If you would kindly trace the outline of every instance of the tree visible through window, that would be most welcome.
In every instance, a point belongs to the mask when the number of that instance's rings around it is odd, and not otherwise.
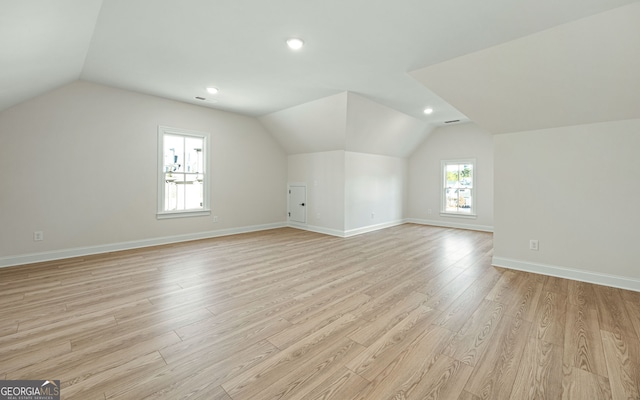
[[[159,141],[159,202],[158,217],[194,215],[209,215],[209,210],[207,202],[208,196],[208,177],[206,165],[207,156],[208,134],[165,127],[159,127],[158,137]]]
[[[474,215],[474,204],[473,200],[474,196],[474,160],[453,160],[449,161],[442,161],[443,184],[442,201],[442,212],[446,213],[468,215]]]

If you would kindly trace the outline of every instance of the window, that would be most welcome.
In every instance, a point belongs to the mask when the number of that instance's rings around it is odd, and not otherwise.
[[[158,129],[158,218],[165,218],[206,215],[210,215],[209,198],[209,178],[207,164],[208,154],[209,134],[161,126]]]
[[[441,213],[448,215],[468,216],[475,217],[474,198],[474,172],[475,160],[470,159],[468,160],[450,160],[442,161],[442,202]]]

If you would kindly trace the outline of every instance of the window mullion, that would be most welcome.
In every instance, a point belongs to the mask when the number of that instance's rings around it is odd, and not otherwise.
[[[441,215],[446,216],[454,216],[475,218],[476,203],[475,194],[475,159],[460,159],[458,160],[441,160],[442,187],[441,197]]]
[[[206,194],[209,189],[208,177],[204,172],[204,162],[207,158],[209,134],[187,130],[158,126],[158,208],[157,217],[161,219],[166,218],[207,215],[211,215]],[[167,178],[170,173],[173,179]],[[167,184],[167,180],[173,181]]]

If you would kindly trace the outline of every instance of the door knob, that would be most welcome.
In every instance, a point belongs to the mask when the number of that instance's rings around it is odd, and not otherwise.
[[[302,206],[305,206],[305,203],[301,203],[298,205]]]

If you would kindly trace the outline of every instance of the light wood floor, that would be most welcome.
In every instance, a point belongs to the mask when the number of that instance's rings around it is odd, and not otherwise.
[[[408,224],[344,240],[289,228],[0,270],[0,379],[61,379],[63,399],[253,399],[460,399],[640,399],[640,293],[491,267],[492,234]]]

